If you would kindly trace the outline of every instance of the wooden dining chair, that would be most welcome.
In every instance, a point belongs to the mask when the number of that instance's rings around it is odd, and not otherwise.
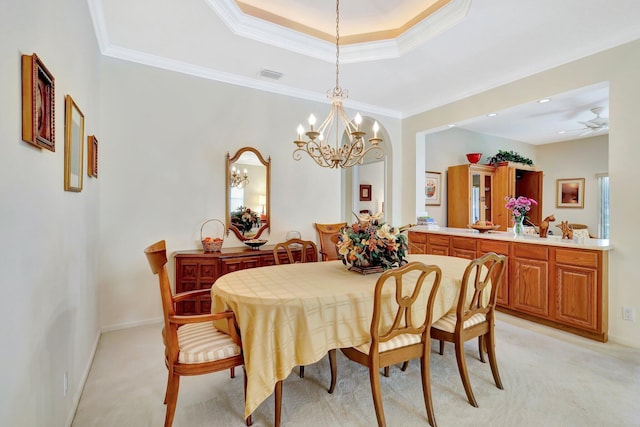
[[[420,357],[423,394],[429,425],[436,426],[431,395],[430,366],[430,333],[435,297],[439,288],[442,274],[439,267],[418,262],[412,262],[401,267],[383,272],[377,281],[375,289],[373,314],[370,330],[372,340],[360,346],[341,349],[345,356],[354,361],[368,367],[374,405],[379,426],[386,426],[380,387],[380,368]],[[382,325],[384,298],[390,298],[389,291],[383,297],[383,288],[394,285],[392,289],[397,308],[392,326]],[[427,306],[424,319],[414,319],[413,314],[421,300]]]
[[[491,285],[500,283],[506,264],[506,257],[491,252],[471,261],[465,270],[461,284],[456,311],[445,316],[434,323],[431,329],[431,337],[440,341],[439,354],[443,354],[445,341],[454,342],[458,369],[468,400],[472,406],[478,407],[469,380],[465,357],[464,343],[473,338],[478,337],[478,343],[480,360],[484,363],[484,353],[487,352],[495,384],[499,389],[503,389],[499,374],[495,351],[495,306],[498,286]],[[469,286],[473,286],[473,294],[468,291]]]
[[[337,238],[340,231],[348,223],[344,222],[331,224],[325,224],[313,223],[319,235],[320,247],[320,253],[322,257],[322,261],[339,260],[336,246]]]
[[[168,378],[164,402],[166,406],[165,427],[172,426],[176,407],[180,377],[205,374],[230,369],[233,379],[235,366],[243,366],[243,358],[240,338],[236,332],[235,316],[231,310],[219,313],[184,316],[175,314],[175,304],[185,299],[208,295],[208,289],[172,294],[167,268],[166,243],[162,240],[148,247],[144,251],[153,274],[158,275],[163,310],[164,326],[162,333],[165,349],[165,363],[168,369]],[[226,320],[228,325],[229,334],[220,331],[213,326],[213,320]],[[251,415],[246,420],[247,427],[252,424]],[[246,397],[246,375],[244,375],[244,385]]]
[[[318,262],[318,252],[316,244],[312,241],[302,240],[298,238],[293,238],[284,242],[280,242],[274,245],[273,252],[276,265],[287,263],[291,264],[299,262],[301,263],[310,262]],[[286,258],[281,258],[283,249],[286,254]],[[297,257],[298,249],[300,250],[300,258]]]
[[[284,242],[280,242],[274,245],[273,252],[276,266],[277,265],[288,263],[289,264],[297,263],[314,262],[318,261],[318,253],[316,244],[314,242],[293,238]],[[333,367],[335,362],[335,348],[329,351],[330,355],[329,359],[332,372],[331,385],[328,393],[332,393],[335,382],[333,375],[335,371]],[[300,370],[299,374],[300,378],[304,378],[304,366],[300,366]],[[300,260],[295,255],[296,251],[299,247],[301,251]],[[285,259],[282,258],[282,249],[284,249],[287,255]],[[311,249],[311,255],[308,253],[309,249]]]

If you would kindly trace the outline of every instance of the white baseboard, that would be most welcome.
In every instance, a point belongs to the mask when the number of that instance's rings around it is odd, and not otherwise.
[[[608,337],[609,341],[618,344],[633,348],[640,348],[640,343],[621,337],[613,335],[609,335]]]
[[[155,324],[163,322],[163,317],[158,317],[156,318],[148,319],[139,321],[129,322],[112,325],[106,326],[101,328],[101,333],[131,328],[135,327],[140,326]]]
[[[72,412],[71,410],[70,416],[66,425],[71,427],[74,418],[77,411],[80,399],[90,372],[97,349],[98,344],[101,336],[101,331],[98,331],[92,347],[91,353],[81,377],[79,383],[81,386],[77,388],[76,392],[73,397]]]

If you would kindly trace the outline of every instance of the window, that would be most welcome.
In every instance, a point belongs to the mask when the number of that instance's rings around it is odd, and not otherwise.
[[[239,188],[235,187],[231,187],[230,192],[230,209],[232,212],[238,209],[240,206],[244,206],[244,189]]]
[[[599,194],[599,215],[598,236],[603,239],[609,239],[609,179],[608,174],[597,174]]]

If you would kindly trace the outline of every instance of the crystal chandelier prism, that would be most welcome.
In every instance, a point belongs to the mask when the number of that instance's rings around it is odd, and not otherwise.
[[[348,96],[348,92],[339,86],[339,0],[336,0],[336,68],[335,87],[326,93],[331,102],[331,110],[325,120],[316,128],[316,118],[312,113],[309,118],[309,130],[305,132],[304,126],[299,125],[297,129],[298,137],[294,142],[297,147],[293,153],[293,158],[299,161],[302,157],[302,153],[307,153],[320,167],[337,168],[346,168],[363,163],[366,154],[370,152],[377,153],[376,159],[381,159],[384,153],[379,144],[383,140],[378,137],[379,126],[376,120],[373,126],[373,137],[367,140],[366,133],[360,129],[362,118],[358,112],[353,121],[348,118],[343,107],[344,101]],[[331,144],[324,141],[330,141],[333,136],[335,144]],[[347,136],[343,144],[343,135]],[[307,136],[307,141],[303,140],[303,136]]]

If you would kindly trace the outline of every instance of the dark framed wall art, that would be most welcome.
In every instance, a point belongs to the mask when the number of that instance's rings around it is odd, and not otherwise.
[[[87,137],[87,173],[89,177],[98,178],[98,141],[94,134]]]
[[[55,81],[53,76],[35,53],[31,55],[22,55],[22,140],[38,147],[47,149],[55,152]]]
[[[371,192],[372,186],[370,185],[360,185],[360,201],[371,201]]]

